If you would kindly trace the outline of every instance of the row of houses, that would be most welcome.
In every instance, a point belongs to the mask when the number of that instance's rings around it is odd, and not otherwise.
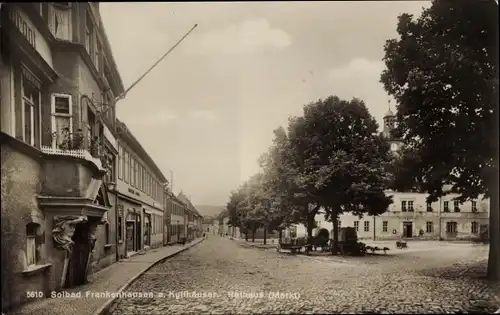
[[[1,162],[2,312],[27,302],[26,292],[48,292],[85,284],[92,273],[120,260],[146,250],[175,243],[182,240],[201,236],[202,217],[184,194],[174,195],[165,176],[124,123],[116,119],[116,100],[125,90],[112,54],[99,11],[99,2],[45,2],[41,3],[3,3],[0,8],[0,76]]]

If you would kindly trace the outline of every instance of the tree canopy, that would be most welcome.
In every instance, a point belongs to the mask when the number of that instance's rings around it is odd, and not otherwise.
[[[458,193],[461,202],[483,195],[490,198],[490,249],[490,265],[489,269],[490,275],[500,278],[499,241],[498,194],[498,6],[495,1],[449,0],[437,0],[416,19],[412,15],[404,14],[399,17],[397,29],[400,38],[388,40],[385,46],[385,64],[387,68],[381,75],[381,80],[387,92],[397,100],[397,134],[404,142],[406,149],[400,167],[398,183],[402,186],[410,184],[407,179],[416,179],[423,190],[429,193],[429,201],[434,201],[448,192],[443,191],[443,184],[453,185],[452,192]],[[497,262],[491,261],[493,254]],[[492,268],[496,270],[494,276]]]
[[[237,193],[232,193],[228,207],[230,215],[243,226],[248,222],[271,229],[279,229],[294,223],[301,223],[305,225],[310,237],[315,224],[315,216],[322,210],[335,222],[341,212],[351,212],[357,215],[377,215],[385,212],[392,200],[384,194],[388,176],[386,169],[390,161],[389,146],[385,140],[377,131],[378,125],[361,100],[355,99],[347,101],[331,96],[304,106],[303,116],[289,118],[287,129],[281,127],[275,130],[273,144],[260,159],[262,172],[248,180]]]

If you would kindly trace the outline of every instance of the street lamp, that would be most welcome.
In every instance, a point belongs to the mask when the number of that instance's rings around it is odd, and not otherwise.
[[[116,188],[117,186],[115,182],[108,182],[107,185],[108,189],[114,193],[115,199],[114,203],[115,213],[115,250],[116,260],[118,263],[119,259],[119,252],[118,248],[119,244],[119,234],[118,227],[119,229],[118,202],[118,192]]]

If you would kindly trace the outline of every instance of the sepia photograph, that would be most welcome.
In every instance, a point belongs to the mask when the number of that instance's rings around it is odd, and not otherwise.
[[[499,8],[496,0],[356,1],[73,2],[0,2],[1,278],[1,315],[328,314],[500,314],[500,217]]]

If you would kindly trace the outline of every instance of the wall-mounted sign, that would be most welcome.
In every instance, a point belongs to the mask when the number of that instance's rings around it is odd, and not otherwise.
[[[131,188],[128,188],[128,192],[137,196],[140,196],[140,193]]]
[[[23,18],[19,12],[15,11],[11,11],[9,15],[10,15],[11,20],[21,33],[36,50],[36,34],[33,28],[31,28],[27,22]]]

